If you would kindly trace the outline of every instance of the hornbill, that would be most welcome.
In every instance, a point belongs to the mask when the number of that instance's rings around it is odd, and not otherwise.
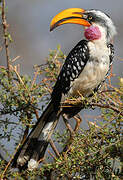
[[[98,10],[86,10],[79,8],[71,8],[63,11],[56,15],[52,20],[50,26],[51,31],[55,28],[59,26],[64,24],[71,23],[78,24],[84,26],[84,33],[85,39],[80,41],[72,50],[68,55],[62,67],[51,95],[51,99],[49,104],[28,136],[26,140],[18,152],[16,153],[13,164],[18,166],[22,168],[25,166],[32,170],[37,167],[39,159],[43,157],[49,142],[49,139],[57,123],[60,116],[61,115],[68,119],[76,115],[84,106],[79,107],[75,106],[65,108],[60,106],[65,99],[69,97],[79,97],[81,93],[83,97],[87,97],[91,96],[93,91],[97,91],[102,83],[105,79],[110,69],[112,62],[114,54],[113,42],[113,38],[116,33],[116,29],[113,22],[109,16],[103,12]]]

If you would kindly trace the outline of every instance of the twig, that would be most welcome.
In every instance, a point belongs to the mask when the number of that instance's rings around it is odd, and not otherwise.
[[[114,106],[118,106],[118,103],[120,104],[120,102],[117,103],[114,101],[116,101],[116,97],[114,100],[114,97],[111,97],[109,94],[107,95],[103,93],[102,92],[102,97],[103,95],[105,99],[108,99],[108,103],[109,101],[111,105],[112,103]],[[118,100],[117,99],[117,101],[118,101]]]
[[[45,156],[39,160],[38,163],[43,162],[45,163]]]
[[[34,76],[31,86],[31,90],[32,90],[36,80],[39,73],[37,70],[34,74]]]
[[[28,106],[29,108],[30,103],[27,104],[27,105],[19,107],[14,110],[10,109],[12,110],[4,110],[0,109],[0,115],[5,115],[10,113],[14,113],[19,111],[19,112],[27,108]]]
[[[24,83],[20,75],[17,70],[17,66],[13,66],[15,67],[11,66],[11,68],[16,74],[20,82],[24,87],[27,91],[27,88],[26,88]]]
[[[51,137],[49,141],[51,146],[53,150],[56,155],[56,156],[60,156],[60,155],[52,139],[51,140]]]
[[[33,102],[33,97],[31,97],[31,95],[27,88],[26,87],[20,75],[17,70],[16,66],[14,67],[12,67],[16,74],[20,82],[20,84],[21,82],[27,92],[30,98],[32,104]],[[33,105],[31,105],[34,109],[35,114],[37,119],[39,118],[38,113],[36,109]],[[37,78],[37,75],[36,76]],[[26,99],[25,98],[25,100],[26,100]]]
[[[19,143],[17,147],[16,148],[15,152],[12,156],[5,169],[4,170],[4,171],[1,176],[1,178],[2,180],[6,172],[12,161],[15,155],[21,144]]]
[[[4,40],[6,55],[7,65],[8,73],[8,77],[10,80],[10,59],[9,55],[8,42],[8,34],[7,29],[8,27],[5,14],[5,0],[2,0],[2,22],[3,28]]]
[[[123,116],[123,112],[122,112],[117,108],[111,105],[107,104],[94,103],[90,103],[91,106],[95,106],[98,107],[111,109]]]
[[[50,151],[49,149],[48,152],[55,160],[56,158]]]
[[[10,61],[13,62],[14,62],[20,58],[20,56],[19,56],[15,57],[15,58]]]

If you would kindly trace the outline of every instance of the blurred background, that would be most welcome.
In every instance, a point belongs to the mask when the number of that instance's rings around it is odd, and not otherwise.
[[[57,0],[15,0],[7,0],[8,11],[7,16],[10,26],[9,30],[11,34],[14,41],[12,45],[11,57],[21,56],[21,68],[23,69],[23,73],[31,74],[33,69],[33,64],[39,64],[43,63],[48,55],[49,49],[55,49],[59,43],[63,52],[67,55],[72,48],[83,38],[83,28],[78,25],[68,25],[62,26],[56,29],[52,32],[49,31],[49,28],[51,20],[56,14],[64,9],[68,8],[77,7],[87,9],[99,9],[105,12],[111,16],[117,28],[118,34],[115,40],[115,60],[113,70],[117,75],[121,75],[122,71],[121,63],[119,57],[123,58],[123,29],[122,31],[123,25],[123,0],[117,0],[119,1],[111,0],[61,0],[63,1]],[[4,62],[1,63],[4,64]]]
[[[121,61],[123,58],[123,0],[64,0],[20,0],[7,0],[7,4],[8,8],[7,13],[7,20],[10,26],[9,31],[14,41],[11,45],[10,50],[10,54],[12,59],[16,57],[16,56],[20,56],[20,58],[17,62],[21,63],[21,72],[24,74],[32,75],[33,69],[34,64],[41,64],[45,62],[45,59],[48,55],[50,49],[55,49],[59,43],[61,45],[61,49],[66,56],[70,51],[83,37],[83,28],[78,25],[70,25],[61,26],[52,32],[49,31],[49,28],[51,20],[57,13],[67,8],[76,7],[86,9],[99,9],[105,12],[111,16],[117,28],[118,33],[116,38],[115,36],[115,58],[113,68],[113,72],[117,75],[113,79],[113,84],[117,85],[118,82],[117,77],[119,76],[123,76],[123,64]],[[83,110],[83,119],[88,116],[92,121],[92,116],[98,115],[100,112],[99,108],[94,111],[92,110]],[[6,62],[1,56],[0,65],[5,65]],[[10,144],[8,150],[13,151],[12,144]],[[85,120],[81,125],[85,124]],[[60,122],[58,126],[61,127]]]

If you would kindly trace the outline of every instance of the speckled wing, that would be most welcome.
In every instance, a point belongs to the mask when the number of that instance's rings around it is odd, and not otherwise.
[[[59,103],[61,99],[62,93],[65,94],[70,90],[71,82],[75,80],[80,74],[84,68],[89,58],[89,57],[88,40],[81,40],[72,50],[68,55],[57,79],[57,81],[55,85],[51,96],[53,101],[54,99],[55,101],[55,102]]]

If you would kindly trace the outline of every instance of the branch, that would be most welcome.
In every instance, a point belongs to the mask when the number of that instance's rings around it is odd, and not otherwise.
[[[98,107],[111,109],[123,116],[123,112],[121,112],[118,108],[113,106],[109,104],[105,104],[95,103],[90,103],[91,106],[95,106]]]
[[[2,0],[2,22],[3,28],[4,40],[6,55],[7,65],[8,73],[8,77],[10,80],[10,60],[9,56],[8,41],[8,34],[7,30],[8,26],[6,19],[5,12],[5,0]]]
[[[10,160],[6,166],[1,176],[1,178],[2,180],[4,176],[12,161],[16,153],[20,146],[20,142],[18,145],[19,146],[17,146],[15,151]]]

